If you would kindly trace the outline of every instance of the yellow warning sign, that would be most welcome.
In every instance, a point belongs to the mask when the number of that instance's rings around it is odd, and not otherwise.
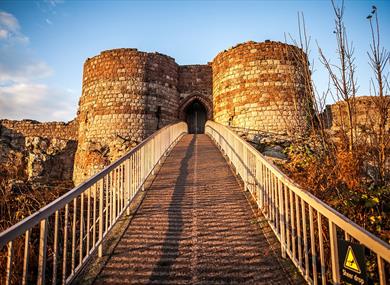
[[[348,246],[347,253],[345,258],[344,265],[345,268],[353,271],[360,274],[361,272],[360,268],[354,253],[351,246]]]

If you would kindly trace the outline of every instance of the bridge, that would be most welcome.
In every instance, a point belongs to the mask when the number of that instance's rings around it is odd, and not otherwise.
[[[371,279],[380,284],[389,284],[390,246],[351,221],[295,184],[255,149],[227,127],[208,120],[204,134],[188,135],[186,122],[166,126],[141,143],[127,154],[78,186],[32,215],[0,234],[1,265],[4,270],[0,284],[134,284],[342,284],[338,248],[339,240],[353,241],[364,246],[366,259],[370,265],[367,269]],[[294,271],[302,277],[297,279]]]

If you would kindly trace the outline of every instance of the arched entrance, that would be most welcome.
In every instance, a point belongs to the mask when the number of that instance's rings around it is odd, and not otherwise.
[[[205,125],[207,118],[207,111],[203,103],[196,99],[195,98],[185,109],[185,120],[188,126],[188,132],[191,134],[199,134],[204,133]]]

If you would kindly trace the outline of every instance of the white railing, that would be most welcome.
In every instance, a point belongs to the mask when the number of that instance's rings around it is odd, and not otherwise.
[[[340,275],[337,238],[358,242],[366,248],[366,258],[371,266],[370,271],[371,277],[382,285],[386,285],[386,268],[388,271],[390,260],[390,245],[381,240],[336,211],[314,196],[298,186],[271,163],[266,160],[257,150],[228,128],[212,121],[207,121],[205,131],[221,149],[244,182],[245,187],[252,195],[281,244],[281,251],[284,258],[287,254],[309,284],[329,284],[328,281],[334,284],[340,284]]]
[[[187,131],[187,123],[182,122],[165,127],[149,137],[128,153],[80,185],[33,214],[0,234],[0,265],[2,269],[0,273],[0,284],[66,284],[72,281],[75,276],[88,260],[92,253],[98,250],[98,255],[102,256],[102,244],[106,235],[125,211],[129,212],[129,206],[132,200],[139,190],[143,188],[146,180],[161,160]]]

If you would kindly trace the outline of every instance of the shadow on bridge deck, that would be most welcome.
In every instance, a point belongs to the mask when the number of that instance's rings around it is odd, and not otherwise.
[[[294,277],[288,270],[283,270],[276,252],[272,248],[263,231],[259,227],[258,220],[253,213],[241,186],[218,149],[206,135],[185,135],[171,152],[148,190],[137,212],[123,233],[102,267],[93,279],[93,284],[291,284]],[[293,283],[300,283],[299,277]]]

